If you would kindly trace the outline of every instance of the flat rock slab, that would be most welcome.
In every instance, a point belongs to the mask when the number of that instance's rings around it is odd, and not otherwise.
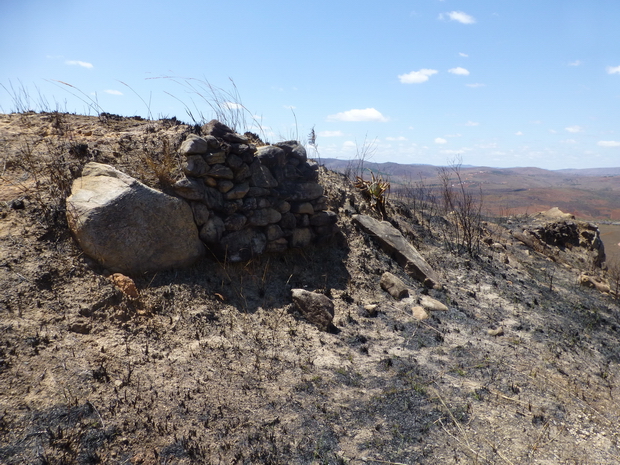
[[[204,254],[205,249],[199,237],[197,227],[193,219],[192,209],[187,202],[152,189],[109,165],[90,162],[85,166],[81,177],[75,180],[72,186],[71,196],[67,198],[67,220],[72,233],[85,253],[111,271],[132,275],[190,265]]]
[[[440,286],[439,279],[435,272],[419,253],[404,237],[401,233],[388,222],[377,220],[369,216],[360,214],[353,216],[353,221],[360,226],[360,228],[375,239],[384,251],[392,256],[405,270],[412,277],[422,282],[428,287]]]

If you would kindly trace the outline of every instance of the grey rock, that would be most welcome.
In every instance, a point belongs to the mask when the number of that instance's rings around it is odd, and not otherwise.
[[[196,202],[192,201],[190,203],[194,217],[194,220],[197,226],[200,227],[208,221],[210,217],[210,212],[207,206],[200,202]]]
[[[210,165],[221,164],[225,163],[226,161],[226,152],[222,151],[217,152],[205,154],[204,157],[205,162]]]
[[[267,196],[271,194],[271,190],[263,188],[257,187],[250,187],[250,188],[247,195],[253,197],[258,197]]]
[[[266,227],[265,231],[266,235],[268,241],[274,241],[283,237],[284,235],[283,231],[282,231],[281,227],[275,224],[271,224]]]
[[[211,187],[204,187],[203,201],[208,208],[214,210],[219,210],[223,208],[224,203],[222,194],[216,189]]]
[[[195,178],[183,178],[178,181],[172,186],[176,194],[188,200],[199,200],[203,199],[205,191],[205,187],[204,183],[200,180]]]
[[[231,262],[237,262],[251,259],[255,255],[264,253],[267,243],[265,235],[251,228],[247,228],[230,233],[224,236],[221,240],[216,250],[219,257]]]
[[[209,176],[218,179],[224,179],[231,180],[234,178],[234,174],[232,170],[226,166],[221,164],[216,164],[211,167],[209,172]]]
[[[307,291],[303,289],[292,289],[292,297],[293,301],[305,319],[316,326],[322,331],[327,331],[331,329],[333,325],[334,311],[334,304],[328,297],[322,294]]]
[[[200,239],[204,242],[208,244],[216,244],[220,240],[225,229],[225,226],[223,220],[217,216],[212,216],[203,226],[200,231]]]
[[[392,273],[386,272],[382,275],[380,283],[381,288],[388,292],[392,297],[399,300],[409,295],[409,290],[403,281]]]
[[[265,145],[257,148],[256,156],[264,166],[270,167],[283,166],[286,160],[286,155],[285,151],[281,148],[273,145]]]
[[[243,184],[238,184],[226,194],[226,200],[232,200],[243,199],[249,192],[250,188],[248,183],[241,183]]]
[[[274,208],[278,211],[283,214],[288,212],[291,210],[291,206],[289,202],[282,200],[278,200],[274,206]]]
[[[182,167],[184,172],[187,176],[200,177],[206,176],[208,173],[210,168],[209,166],[201,155],[188,155]]]
[[[204,247],[200,241],[191,208],[187,202],[152,189],[110,166],[91,162],[84,167],[82,176],[74,181],[70,197],[66,200],[68,224],[75,238],[86,254],[111,271],[129,275],[190,265],[204,254]]]
[[[230,154],[226,159],[226,165],[235,170],[239,169],[243,165],[243,161],[238,155],[234,154]]]
[[[230,128],[224,124],[214,119],[208,123],[202,126],[201,130],[202,134],[211,135],[215,137],[223,139],[227,142],[232,143],[246,144],[250,141],[244,136],[236,133]]]
[[[278,223],[281,219],[282,215],[274,209],[270,208],[262,208],[254,211],[248,214],[248,224],[252,226],[265,226],[269,224]]]
[[[233,200],[225,202],[224,203],[224,207],[223,205],[222,212],[226,215],[231,215],[241,210],[243,204],[242,200]]]
[[[246,180],[251,177],[251,172],[249,166],[245,163],[243,163],[240,167],[235,170],[234,174],[234,178],[235,182],[242,182]]]
[[[222,193],[223,194],[225,194],[235,187],[235,185],[232,181],[225,179],[218,181],[217,186],[218,191]]]
[[[234,214],[227,217],[224,223],[226,231],[238,231],[242,229],[246,225],[247,221],[247,217],[242,214]]]
[[[219,149],[219,143],[215,137],[209,136],[201,137],[191,133],[182,144],[179,150],[179,154],[185,155],[204,154],[210,151]]]
[[[403,236],[400,232],[389,223],[385,221],[379,221],[366,215],[353,215],[353,221],[364,231],[376,240],[382,249],[396,260],[404,269],[409,275],[422,282],[429,287],[440,287],[439,278],[435,272],[419,253]]]
[[[292,205],[291,209],[292,213],[313,215],[314,213],[314,208],[310,202],[302,202],[300,203],[296,203]]]
[[[268,168],[260,163],[257,159],[250,167],[251,175],[251,180],[250,185],[254,187],[267,188],[273,188],[278,186],[278,182],[273,176]]]
[[[286,153],[288,155],[304,163],[307,159],[307,153],[304,147],[297,141],[285,141],[281,142],[274,144],[274,145],[283,149]]]
[[[214,178],[207,176],[203,179],[204,184],[209,187],[217,187],[217,180]]]

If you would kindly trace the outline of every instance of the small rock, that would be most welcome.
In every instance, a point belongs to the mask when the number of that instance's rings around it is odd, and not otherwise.
[[[135,299],[139,297],[139,293],[137,289],[134,281],[130,278],[120,273],[115,273],[110,276],[110,280],[127,296],[132,299]]]
[[[422,295],[420,298],[420,304],[425,310],[434,311],[449,311],[448,307],[442,303],[426,295]]]
[[[334,308],[334,304],[328,297],[322,294],[307,291],[303,289],[292,289],[292,297],[294,302],[306,320],[315,325],[322,331],[327,331],[333,326]]]
[[[89,322],[77,320],[72,322],[70,322],[68,327],[69,331],[80,334],[84,334],[85,335],[90,333],[92,328],[91,324]]]
[[[502,327],[501,327],[497,329],[491,329],[487,330],[487,334],[490,336],[496,337],[504,335],[504,331]]]
[[[378,313],[378,308],[380,307],[376,304],[366,304],[368,305],[364,305],[363,309],[364,309],[369,317],[376,317]]]
[[[425,309],[421,306],[416,306],[412,307],[412,312],[413,316],[416,320],[421,321],[429,318],[429,316]]]
[[[180,148],[179,152],[184,155],[203,154],[220,146],[216,138],[212,136],[200,137],[194,134],[190,134],[187,138],[182,144]]]
[[[409,295],[409,291],[407,287],[403,281],[399,278],[391,273],[385,272],[382,276],[380,282],[381,288],[388,292],[392,297],[399,300]]]

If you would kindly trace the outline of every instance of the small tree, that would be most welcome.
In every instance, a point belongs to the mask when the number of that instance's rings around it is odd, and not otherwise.
[[[440,168],[438,175],[440,183],[442,205],[446,219],[443,230],[444,239],[450,248],[458,253],[463,250],[472,256],[479,252],[482,238],[482,193],[480,187],[478,195],[473,194],[466,186],[462,176],[461,166],[460,162],[453,162],[447,167]]]

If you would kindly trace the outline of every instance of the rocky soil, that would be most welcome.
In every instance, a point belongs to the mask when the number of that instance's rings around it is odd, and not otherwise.
[[[184,137],[197,129],[171,120],[28,113],[0,115],[0,463],[13,464],[107,463],[112,464],[322,464],[549,463],[612,464],[620,462],[618,307],[614,293],[577,284],[584,271],[598,279],[606,276],[594,263],[599,252],[575,235],[570,219],[539,216],[491,219],[482,225],[480,249],[471,255],[455,249],[443,233],[451,217],[400,202],[387,202],[389,221],[413,244],[439,276],[443,288],[431,289],[413,279],[351,220],[357,212],[380,217],[343,176],[321,169],[330,210],[338,213],[339,232],[331,242],[232,264],[206,259],[190,268],[133,276],[139,295],[124,293],[115,278],[82,253],[68,232],[63,204],[72,182],[87,161],[108,163],[151,186],[165,190],[181,171],[176,151]],[[334,302],[334,327],[324,332],[304,319],[292,301],[292,288],[322,293]],[[386,271],[401,279],[410,291],[398,301],[379,284]],[[429,297],[444,304],[449,310],[418,312]]]

